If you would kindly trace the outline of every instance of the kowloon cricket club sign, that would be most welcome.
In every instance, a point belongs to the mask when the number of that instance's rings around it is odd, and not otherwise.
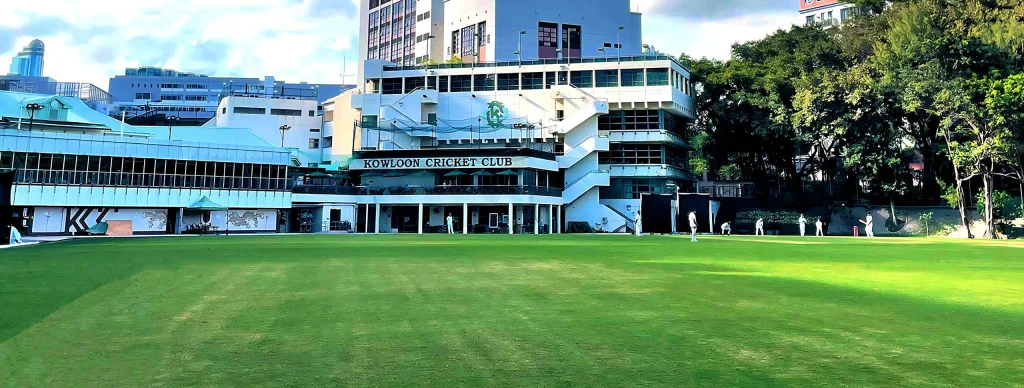
[[[442,157],[440,158],[393,158],[371,159],[355,159],[350,165],[350,170],[391,170],[414,169],[447,169],[470,168],[526,168],[526,157]]]

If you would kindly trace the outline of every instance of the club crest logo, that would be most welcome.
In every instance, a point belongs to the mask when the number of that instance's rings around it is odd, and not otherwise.
[[[508,111],[504,104],[498,101],[493,101],[489,103],[484,115],[484,118],[489,126],[496,129],[504,126],[503,121]]]

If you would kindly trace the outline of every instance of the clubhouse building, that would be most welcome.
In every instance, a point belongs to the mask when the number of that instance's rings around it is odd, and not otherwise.
[[[629,11],[628,0],[601,0],[601,13],[591,1],[564,1],[549,10],[506,9],[510,1],[485,2],[487,19],[458,18],[457,7],[480,3],[466,0],[396,1],[363,0],[363,17],[369,23],[361,41],[366,56],[359,69],[359,86],[321,104],[300,98],[232,93],[221,94],[217,115],[202,127],[143,127],[127,125],[92,110],[74,98],[0,92],[0,173],[13,170],[8,197],[15,224],[26,235],[69,234],[85,231],[96,223],[114,221],[128,233],[267,232],[448,233],[446,218],[452,216],[455,232],[527,234],[584,231],[630,232],[644,195],[671,195],[673,208],[676,193],[696,190],[688,168],[687,128],[695,117],[689,69],[641,42],[639,15]],[[379,36],[394,20],[396,6],[402,19],[413,15],[415,27],[446,39],[421,39],[418,32],[406,35],[422,65],[381,55]],[[670,219],[674,229],[676,211],[657,209]],[[405,47],[404,43],[389,42],[390,47]],[[506,31],[513,20],[520,27]]]

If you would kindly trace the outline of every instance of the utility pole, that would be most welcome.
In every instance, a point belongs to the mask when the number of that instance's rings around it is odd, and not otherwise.
[[[178,121],[179,117],[175,116],[167,117],[169,129],[168,138],[169,141],[172,140],[173,127],[174,123]]]
[[[29,127],[28,131],[31,132],[33,127],[34,119],[34,115],[36,111],[44,108],[43,105],[36,103],[27,104],[25,108],[29,110],[30,114],[30,120]]]

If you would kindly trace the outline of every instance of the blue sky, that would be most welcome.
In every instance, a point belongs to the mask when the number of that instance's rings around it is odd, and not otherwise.
[[[33,38],[42,39],[46,45],[45,75],[64,81],[91,82],[105,89],[111,75],[122,74],[125,67],[151,65],[223,76],[274,76],[281,80],[332,83],[340,83],[346,57],[349,74],[354,73],[358,35],[357,0],[65,0],[49,0],[46,7],[23,1],[4,1],[5,17],[0,18],[0,72],[5,72],[11,57]],[[789,0],[632,0],[634,8],[643,12],[644,40],[666,53],[728,58],[731,43],[761,38],[777,29],[799,22],[796,1]]]

